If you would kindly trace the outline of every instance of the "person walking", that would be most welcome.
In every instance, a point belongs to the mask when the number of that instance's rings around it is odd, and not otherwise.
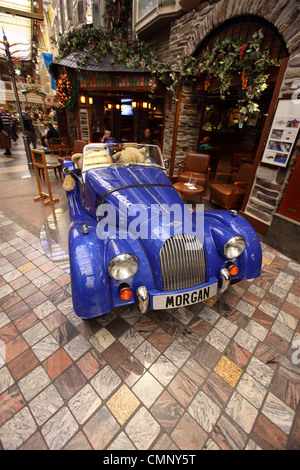
[[[31,110],[30,106],[25,106],[25,110],[22,114],[24,125],[25,130],[28,140],[28,144],[32,143],[33,148],[36,149],[36,140],[37,140],[35,128],[34,128],[31,117]]]
[[[3,127],[5,131],[9,137],[9,142],[11,137],[16,143],[16,139],[14,135],[12,125],[13,121],[12,116],[8,113],[4,107],[0,107],[0,115],[3,126]],[[7,149],[6,147],[6,150],[5,155],[11,155],[10,147],[10,143]]]
[[[5,148],[6,150],[4,154],[5,155],[11,155],[10,148],[10,139],[8,133],[5,131],[4,126],[2,122],[2,119],[0,119],[0,148]]]

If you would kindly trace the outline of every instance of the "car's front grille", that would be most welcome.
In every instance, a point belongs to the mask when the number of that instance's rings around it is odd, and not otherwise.
[[[204,249],[200,241],[195,237],[189,234],[178,234],[171,237],[164,243],[160,252],[160,262],[162,275],[163,289],[165,291],[177,290],[189,288],[206,282],[206,266]]]

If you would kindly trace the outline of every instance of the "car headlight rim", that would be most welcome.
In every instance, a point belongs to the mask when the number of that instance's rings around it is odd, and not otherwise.
[[[136,273],[138,269],[139,265],[138,258],[134,255],[130,253],[124,253],[119,255],[118,255],[111,259],[108,265],[109,274],[111,278],[117,281],[124,281],[133,277]]]
[[[236,258],[242,254],[245,249],[246,245],[246,241],[245,241],[244,237],[240,236],[235,236],[229,239],[224,245],[224,255],[227,259],[231,259]]]

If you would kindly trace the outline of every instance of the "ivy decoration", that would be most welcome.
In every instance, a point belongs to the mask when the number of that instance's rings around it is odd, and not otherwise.
[[[62,74],[59,79],[57,85],[57,97],[61,106],[70,111],[72,111],[76,109],[78,102],[78,89],[73,79],[69,78],[66,74]]]
[[[201,59],[191,58],[186,58],[182,59],[182,65],[183,75],[188,76],[199,76],[200,73],[205,75],[204,90],[209,90],[210,82],[212,77],[218,80],[219,86],[220,97],[223,101],[230,92],[230,88],[233,75],[240,74],[241,78],[241,87],[238,93],[238,107],[242,115],[246,115],[259,110],[257,101],[267,86],[268,75],[266,72],[271,65],[279,66],[280,62],[276,60],[270,59],[270,55],[268,50],[261,50],[261,43],[263,36],[262,31],[260,30],[253,34],[252,38],[246,43],[240,38],[226,38],[221,41],[217,40],[212,51],[205,51]]]
[[[280,65],[279,61],[270,59],[269,50],[262,50],[261,45],[263,35],[261,30],[254,33],[251,39],[245,43],[242,38],[226,38],[221,41],[217,40],[212,50],[206,50],[201,57],[181,56],[174,57],[163,63],[158,61],[153,50],[147,47],[141,42],[128,40],[126,28],[121,29],[128,12],[128,0],[119,0],[120,12],[120,20],[116,27],[120,28],[117,37],[115,29],[83,27],[79,29],[74,29],[64,36],[60,36],[58,60],[72,53],[76,53],[78,70],[82,68],[91,58],[98,62],[107,54],[111,54],[115,57],[111,63],[112,68],[121,63],[125,64],[130,68],[140,67],[143,71],[152,75],[151,84],[151,95],[155,92],[158,81],[164,83],[167,89],[173,95],[173,99],[176,100],[179,79],[186,80],[197,80],[200,76],[204,77],[204,90],[209,91],[212,79],[217,79],[219,86],[220,99],[224,100],[229,93],[233,76],[239,74],[241,78],[237,105],[243,117],[260,109],[257,102],[267,85],[267,69],[273,65]],[[113,20],[116,10],[116,1],[106,1],[106,19],[108,23]],[[70,90],[66,90],[69,98],[64,105],[70,102]]]

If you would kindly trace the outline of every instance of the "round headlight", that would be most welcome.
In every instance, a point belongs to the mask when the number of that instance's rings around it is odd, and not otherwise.
[[[139,266],[138,260],[136,256],[132,254],[121,254],[113,258],[109,263],[108,269],[111,277],[116,280],[122,281],[128,279],[136,274]]]
[[[231,238],[225,243],[224,248],[224,254],[227,259],[235,258],[241,255],[244,250],[246,246],[246,242],[244,238],[241,236],[236,236]]]

